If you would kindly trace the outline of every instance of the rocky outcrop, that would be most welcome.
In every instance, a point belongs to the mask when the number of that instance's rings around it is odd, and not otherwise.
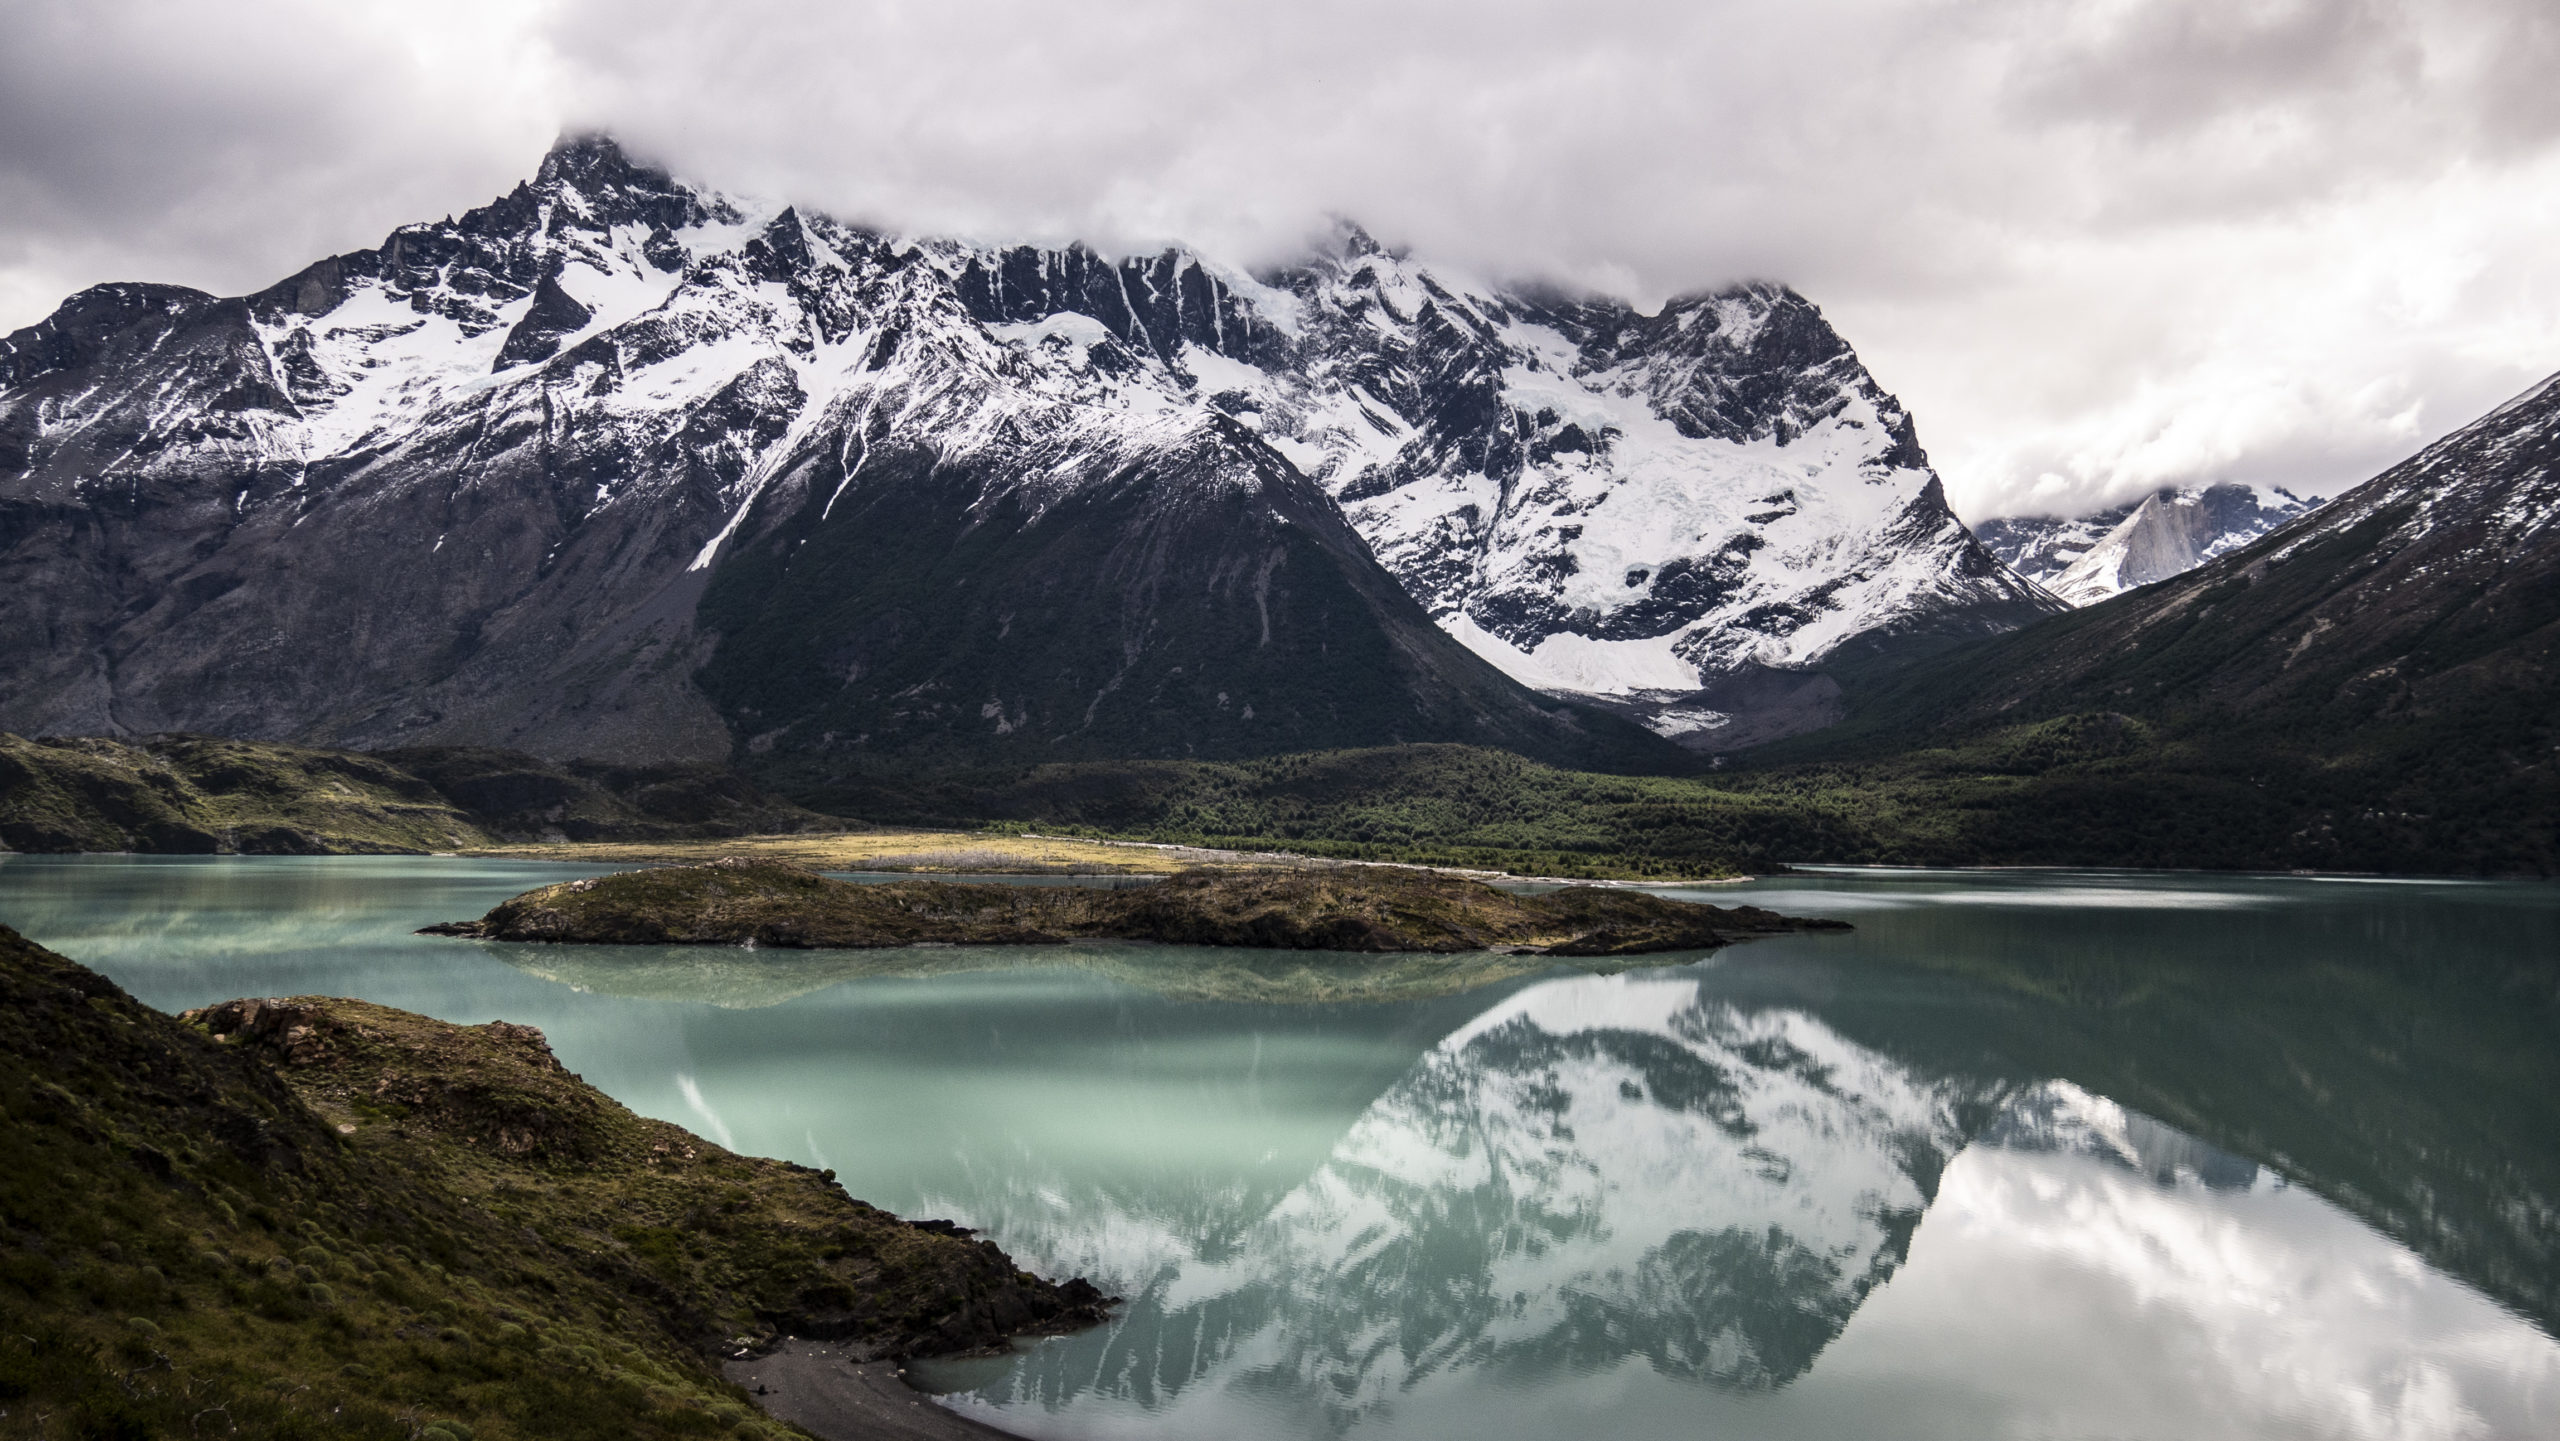
[[[280,854],[411,853],[491,844],[493,837],[474,816],[417,776],[373,756],[180,734],[124,742],[95,738],[26,739],[0,732],[0,849],[39,853]]]
[[[433,925],[426,933],[515,941],[609,944],[701,944],[799,948],[861,948],[964,944],[1019,945],[1106,938],[1262,949],[1441,954],[1491,950],[1587,957],[1713,949],[1744,939],[1795,931],[1848,929],[1844,922],[1790,918],[1757,907],[1725,908],[1669,900],[1642,892],[1578,887],[1525,896],[1461,878],[1388,868],[1184,872],[1138,888],[1033,887],[917,881],[857,885],[780,864],[729,858],[703,865],[636,871],[539,888],[500,904],[479,920]]]

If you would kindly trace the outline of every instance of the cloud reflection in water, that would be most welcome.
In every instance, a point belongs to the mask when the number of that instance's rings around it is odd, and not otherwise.
[[[1048,1181],[985,1174],[986,1196],[952,1197],[950,1210],[1005,1217],[997,1235],[1017,1255],[1105,1272],[1133,1298],[1109,1329],[1038,1345],[1000,1375],[944,1373],[980,1385],[952,1401],[1031,1436],[1558,1435],[1605,1415],[1625,1436],[1701,1434],[1718,1416],[1745,1434],[2041,1434],[2495,1436],[2529,1434],[2560,1398],[2560,1347],[2333,1207],[2242,1160],[2061,1082],[2022,1088],[1923,1078],[1796,1009],[1735,1006],[1694,977],[1657,974],[1549,980],[1506,999],[1437,1045],[1360,1117],[1316,1171],[1254,1221],[1202,1227]]]

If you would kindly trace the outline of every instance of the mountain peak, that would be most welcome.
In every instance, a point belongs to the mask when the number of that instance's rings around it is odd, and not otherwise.
[[[1402,253],[1384,245],[1362,226],[1350,218],[1338,215],[1331,218],[1329,234],[1320,248],[1347,262],[1381,255],[1391,259],[1402,259]]]
[[[666,182],[666,172],[645,169],[634,164],[616,138],[603,132],[562,132],[540,163],[534,182],[539,186],[565,182],[573,184],[600,181],[608,183],[644,177]]]
[[[1985,544],[2009,564],[2074,606],[2089,605],[2131,588],[2169,578],[2248,543],[2320,505],[2279,488],[2220,481],[2202,486],[2166,487],[2112,508],[2076,518],[2017,517],[1988,521],[1975,529]]]

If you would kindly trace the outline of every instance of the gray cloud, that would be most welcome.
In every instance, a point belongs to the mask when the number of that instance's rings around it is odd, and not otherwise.
[[[2545,0],[1583,0],[1311,0],[1250,7],[1149,0],[1079,6],[1011,0],[828,5],[765,0],[580,0],[417,7],[269,0],[223,7],[5,0],[12,44],[0,59],[0,324],[25,324],[76,284],[139,275],[236,291],[506,188],[560,126],[606,127],[689,176],[899,228],[1139,247],[1184,238],[1243,261],[1284,255],[1330,212],[1490,277],[1554,277],[1648,299],[1752,275],[1787,279],[1822,303],[1914,412],[1968,512],[2094,504],[2163,481],[2234,476],[2334,491],[2560,364],[2560,86],[2560,23]]]

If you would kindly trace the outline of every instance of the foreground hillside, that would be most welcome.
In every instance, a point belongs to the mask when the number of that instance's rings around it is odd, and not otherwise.
[[[535,1031],[502,1023],[462,1028],[364,1003],[317,998],[235,1002],[175,1019],[141,1006],[103,978],[0,929],[0,1433],[87,1437],[226,1435],[436,1441],[782,1434],[718,1376],[714,1357],[790,1334],[827,1335],[872,1354],[933,1354],[987,1346],[1009,1333],[1099,1320],[1091,1287],[1047,1285],[947,1226],[913,1226],[846,1197],[824,1172],[732,1154],[674,1126],[637,1117],[563,1070]]]

